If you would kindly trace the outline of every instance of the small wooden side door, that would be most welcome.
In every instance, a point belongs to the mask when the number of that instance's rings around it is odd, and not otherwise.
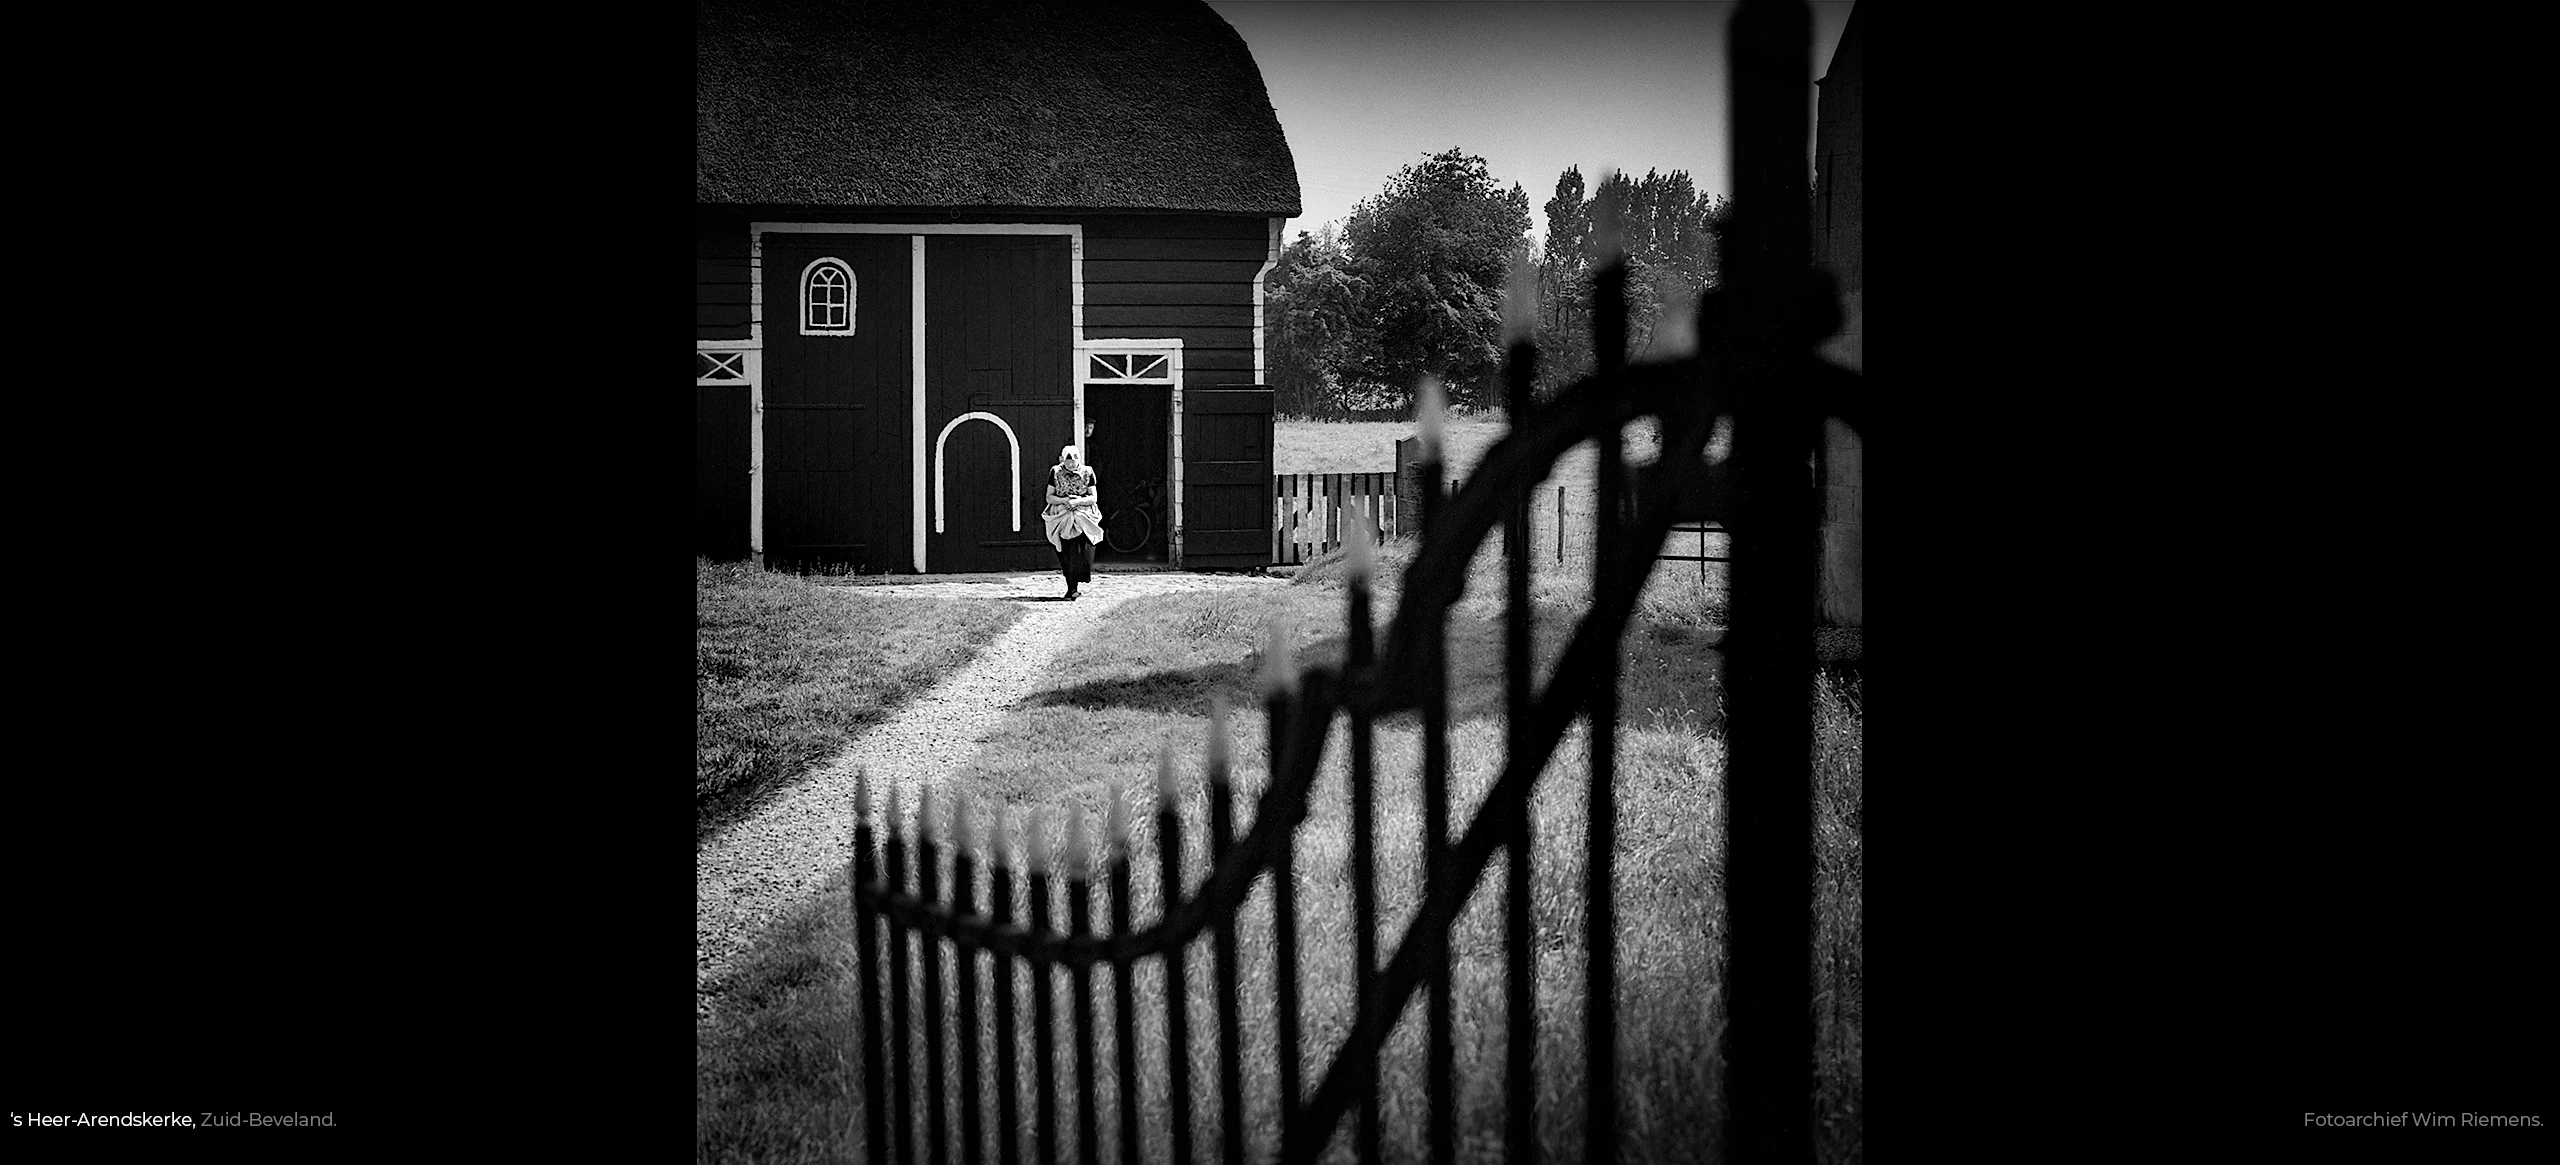
[[[1274,393],[1258,384],[1184,389],[1182,567],[1197,570],[1248,570],[1270,565],[1274,428]]]

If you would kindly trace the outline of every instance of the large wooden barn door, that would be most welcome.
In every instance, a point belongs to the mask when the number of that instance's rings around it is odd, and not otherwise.
[[[1046,470],[1074,435],[1070,239],[1060,235],[928,235],[926,239],[926,409],[927,569],[934,572],[993,571],[1055,567],[1040,519]]]
[[[1183,567],[1197,570],[1246,570],[1270,565],[1274,423],[1273,390],[1254,386],[1210,388],[1187,387],[1184,394],[1182,451],[1184,480]]]
[[[912,568],[908,422],[910,410],[912,263],[908,236],[768,233],[762,247],[765,361],[763,481],[766,562],[776,567],[876,571]],[[849,285],[812,271],[839,262],[850,275]],[[814,320],[803,285],[820,280]],[[841,301],[841,317],[829,310]]]

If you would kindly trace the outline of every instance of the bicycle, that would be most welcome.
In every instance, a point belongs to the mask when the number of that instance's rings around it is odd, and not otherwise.
[[[1133,553],[1144,548],[1154,540],[1156,523],[1152,512],[1160,500],[1161,478],[1150,478],[1137,488],[1135,498],[1104,519],[1105,545],[1116,553]]]

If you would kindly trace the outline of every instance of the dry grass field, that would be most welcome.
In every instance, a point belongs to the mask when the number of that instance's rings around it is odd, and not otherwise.
[[[790,574],[697,560],[697,837],[705,836],[840,750],[855,734],[886,717],[906,698],[964,663],[984,644],[1022,615],[1017,605],[979,600],[897,600],[840,587],[823,586]]]
[[[1624,643],[1617,863],[1621,1117],[1628,1162],[1716,1160],[1720,1110],[1722,767],[1716,654],[1703,646],[1720,624],[1721,587],[1700,587],[1684,564],[1667,564],[1650,586]],[[1056,679],[1017,708],[940,795],[966,799],[981,829],[1000,811],[1015,823],[1004,849],[1022,860],[1021,825],[1037,809],[1055,841],[1072,806],[1098,826],[1115,790],[1133,798],[1132,856],[1139,871],[1154,869],[1153,763],[1160,744],[1176,744],[1188,881],[1206,876],[1206,787],[1199,761],[1211,698],[1253,709],[1263,627],[1274,614],[1292,618],[1305,661],[1338,661],[1344,638],[1340,558],[1327,555],[1286,587],[1248,599],[1177,595],[1131,600],[1104,629],[1063,656]],[[704,1161],[837,1161],[863,1159],[849,892],[841,875],[766,945],[733,995],[730,1015],[698,1033],[697,1158]],[[1826,685],[1816,739],[1820,866],[1818,972],[1824,1161],[1856,1160],[1861,1099],[1859,692]],[[1585,751],[1580,732],[1568,738],[1534,796],[1539,1133],[1549,1159],[1572,1160],[1580,1133]],[[1351,955],[1347,778],[1338,728],[1299,839],[1301,965],[1310,1087],[1347,1034],[1350,1012],[1341,990]],[[1458,1123],[1464,1160],[1498,1158],[1504,1054],[1500,865],[1495,866],[1459,917],[1453,941]],[[1453,821],[1467,822],[1502,759],[1499,593],[1489,555],[1451,621]],[[1408,715],[1382,723],[1378,733],[1382,951],[1391,953],[1420,898],[1419,728]],[[1252,896],[1238,923],[1244,938],[1242,1044],[1251,1159],[1271,1159],[1277,1090],[1268,890]],[[1171,1160],[1161,964],[1136,969],[1142,1160]],[[1390,1036],[1380,1076],[1390,1160],[1420,1157],[1425,1054],[1418,1003]],[[1196,1148],[1215,1144],[1218,1114],[1211,960],[1198,952],[1189,964]],[[1538,657],[1551,661],[1588,591],[1572,564],[1537,572]],[[1239,827],[1267,776],[1261,717],[1242,714],[1232,724]],[[1094,976],[1101,1035],[1101,1159],[1118,1159],[1110,975]],[[1407,545],[1381,555],[1378,619],[1391,618]],[[1135,922],[1146,926],[1160,908],[1151,877],[1135,879]],[[1327,1160],[1348,1160],[1350,1139],[1338,1135]]]
[[[1630,1162],[1721,1160],[1723,751],[1717,641],[1725,620],[1722,566],[1663,562],[1649,579],[1622,646],[1616,882],[1622,1159]],[[1154,759],[1165,741],[1177,746],[1187,881],[1206,876],[1206,785],[1199,760],[1212,698],[1253,710],[1264,626],[1277,614],[1295,622],[1302,661],[1338,662],[1344,645],[1343,565],[1338,550],[1309,562],[1289,585],[1246,599],[1183,594],[1134,599],[1061,659],[1055,679],[1016,708],[939,795],[973,805],[982,852],[997,813],[1014,823],[1002,847],[1019,863],[1023,823],[1038,810],[1054,842],[1073,806],[1098,828],[1113,795],[1131,798],[1135,923],[1157,917]],[[849,892],[842,874],[766,942],[733,992],[731,1012],[697,1032],[698,1161],[864,1161]],[[1827,677],[1816,694],[1817,1000],[1820,1161],[1862,1158],[1861,691]],[[1534,794],[1538,1134],[1547,1160],[1574,1160],[1580,1152],[1586,744],[1580,729],[1568,737]],[[1338,725],[1297,842],[1306,1083],[1311,1089],[1348,1033],[1351,936],[1347,773]],[[1453,936],[1457,1126],[1462,1160],[1499,1159],[1504,1062],[1502,866],[1495,864],[1460,915]],[[1490,539],[1450,620],[1452,821],[1464,827],[1502,761],[1499,541]],[[1586,444],[1559,462],[1533,503],[1535,650],[1543,669],[1589,602],[1592,453]],[[1381,954],[1392,952],[1420,899],[1419,726],[1410,715],[1382,722],[1377,733]],[[1239,919],[1249,1159],[1273,1159],[1277,1087],[1268,887],[1256,891]],[[1275,454],[1281,473],[1386,471],[1406,424],[1282,421]],[[1162,964],[1149,959],[1136,968],[1141,1160],[1171,1161]],[[1424,1123],[1422,1009],[1417,999],[1390,1035],[1380,1069],[1387,1159],[1419,1160]],[[1206,942],[1188,963],[1196,1151],[1217,1144],[1216,1027]],[[1267,773],[1261,717],[1243,713],[1231,726],[1238,828],[1248,825]],[[1111,978],[1094,975],[1100,1038],[1100,1159],[1118,1160]],[[1498,415],[1456,418],[1447,431],[1452,476],[1467,474],[1505,429]],[[1398,542],[1380,553],[1377,619],[1391,619],[1411,545]],[[1651,432],[1629,428],[1629,460],[1655,456]],[[1337,1134],[1326,1160],[1349,1160],[1351,1138]],[[1025,1004],[1021,1058],[1032,1058]]]

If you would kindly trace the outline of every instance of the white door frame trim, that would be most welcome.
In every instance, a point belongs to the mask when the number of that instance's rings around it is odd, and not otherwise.
[[[1268,240],[1266,261],[1256,273],[1252,284],[1254,375],[1254,384],[1267,386],[1265,351],[1265,281],[1280,260],[1282,251],[1281,240],[1285,218],[1273,217],[1268,220]]]
[[[1080,356],[1076,392],[1079,414],[1079,434],[1086,387],[1091,383],[1148,385],[1164,384],[1170,386],[1170,411],[1167,457],[1165,513],[1169,526],[1167,533],[1168,566],[1182,567],[1182,490],[1183,462],[1181,457],[1184,341],[1179,338],[1113,338],[1087,340]],[[1169,356],[1167,377],[1135,380],[1098,380],[1091,377],[1092,363],[1088,357],[1124,352],[1162,352]]]

